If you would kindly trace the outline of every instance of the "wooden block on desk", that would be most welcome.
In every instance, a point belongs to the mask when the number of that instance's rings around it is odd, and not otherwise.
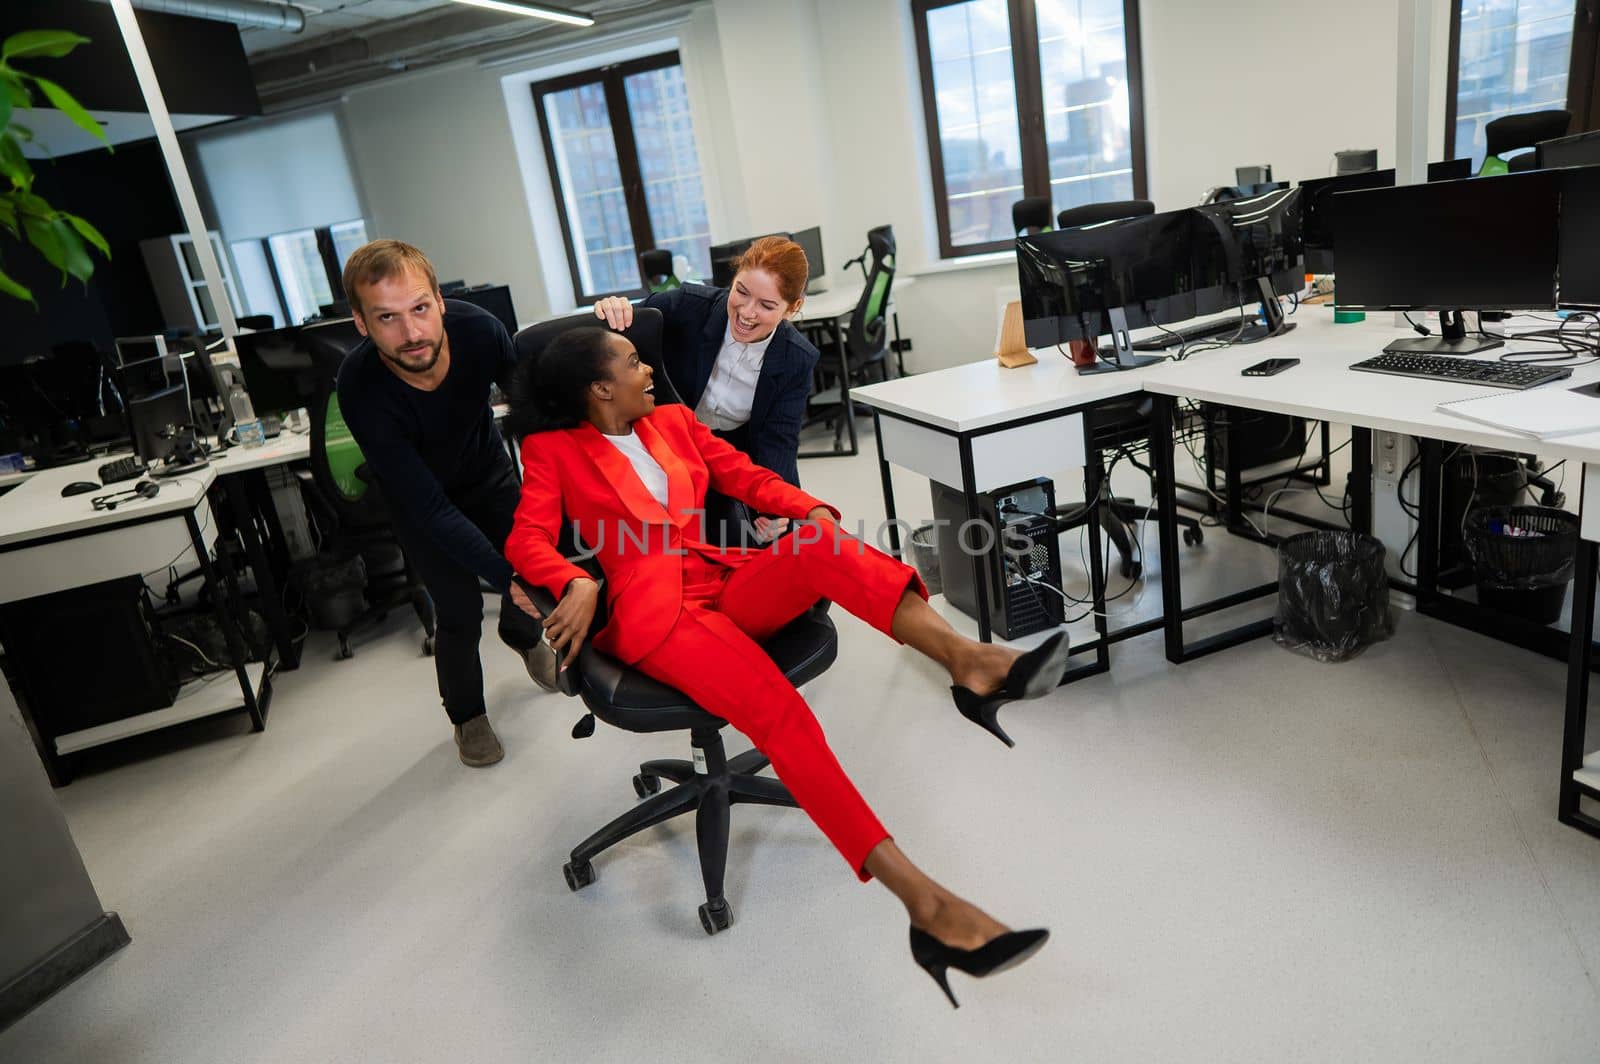
[[[995,355],[1001,365],[1007,368],[1016,368],[1037,363],[1037,359],[1028,350],[1025,339],[1025,331],[1020,302],[1013,300],[1006,304],[1002,317]]]

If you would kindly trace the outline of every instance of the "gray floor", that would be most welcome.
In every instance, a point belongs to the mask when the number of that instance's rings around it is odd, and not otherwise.
[[[629,778],[641,757],[682,755],[675,737],[640,738],[602,727],[593,740],[570,740],[577,704],[532,690],[511,656],[488,652],[490,710],[510,755],[490,771],[460,767],[415,629],[397,619],[343,663],[313,634],[302,670],[280,676],[268,731],[251,736],[236,719],[201,723],[127,745],[59,794],[98,890],[134,936],[131,946],[0,1036],[0,1060],[24,1062],[696,1060],[1305,1060],[1596,1061],[1600,1045],[1600,842],[1555,822],[1563,676],[1560,664],[1404,613],[1395,638],[1346,665],[1322,665],[1261,641],[1179,668],[1166,663],[1155,635],[1116,648],[1112,671],[1002,715],[1020,746],[1011,752],[956,716],[937,670],[844,616],[839,663],[807,690],[841,758],[907,851],[937,876],[1018,926],[1049,925],[1050,946],[1022,969],[981,983],[952,976],[965,1007],[955,1013],[907,956],[904,916],[883,889],[860,885],[801,812],[737,808],[728,890],[738,920],[715,939],[700,932],[692,824],[658,827],[597,861],[598,883],[572,895],[559,874],[566,848],[633,801]],[[1244,585],[1274,571],[1268,551],[1217,533],[1183,556],[1187,592]],[[869,432],[863,457],[804,463],[807,487],[869,523],[882,515]],[[1155,583],[1118,601],[1119,620],[1156,611]],[[897,477],[904,516],[926,513],[926,486]]]

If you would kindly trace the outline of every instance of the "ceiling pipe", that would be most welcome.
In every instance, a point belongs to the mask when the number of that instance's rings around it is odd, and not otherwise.
[[[298,33],[304,30],[306,20],[304,11],[292,5],[261,0],[131,0],[136,9],[217,21],[231,22],[239,26],[256,27]]]

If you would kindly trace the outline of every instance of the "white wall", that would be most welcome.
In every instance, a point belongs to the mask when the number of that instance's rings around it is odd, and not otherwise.
[[[905,0],[713,0],[672,25],[681,42],[704,165],[712,171],[714,237],[731,238],[764,229],[822,224],[829,271],[860,250],[867,227],[892,222],[899,238],[901,271],[918,279],[898,297],[902,327],[916,342],[910,365],[926,370],[985,357],[995,340],[995,292],[1017,283],[1009,261],[956,269],[938,262],[910,8]],[[1211,185],[1230,183],[1235,164],[1269,162],[1280,180],[1327,174],[1335,149],[1376,146],[1383,166],[1395,158],[1398,5],[1392,0],[1346,0],[1334,9],[1313,0],[1143,0],[1141,7],[1149,190],[1160,210],[1191,205]],[[457,65],[350,93],[343,105],[353,162],[371,214],[371,233],[409,238],[433,254],[443,274],[509,282],[523,320],[565,310],[552,256],[528,206],[549,179],[522,180],[514,127],[502,81],[550,63],[532,56],[521,64]],[[1442,155],[1447,0],[1431,0],[1434,6],[1430,158]],[[542,154],[522,153],[522,162],[542,167]]]

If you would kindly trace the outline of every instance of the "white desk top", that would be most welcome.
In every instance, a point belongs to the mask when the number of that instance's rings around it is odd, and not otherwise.
[[[131,498],[109,511],[94,511],[91,500],[97,495],[132,487],[133,480],[103,487],[97,491],[63,498],[60,493],[64,486],[75,481],[97,481],[96,470],[106,459],[96,458],[80,463],[40,471],[0,498],[0,548],[70,532],[107,529],[156,514],[178,513],[198,506],[218,472],[211,466],[175,477],[160,479],[160,493],[152,499]]]
[[[1303,306],[1292,319],[1300,326],[1290,334],[1242,347],[1198,353],[1182,362],[1166,362],[1142,371],[1141,380],[1146,391],[1431,438],[1537,454],[1550,460],[1600,461],[1600,432],[1536,441],[1437,411],[1440,402],[1491,394],[1495,390],[1477,385],[1354,372],[1348,366],[1381,353],[1384,344],[1395,337],[1414,335],[1407,329],[1394,329],[1387,312],[1360,323],[1334,324],[1330,307]],[[1279,357],[1300,357],[1301,364],[1272,377],[1244,377],[1239,370],[1262,360]],[[1569,388],[1600,380],[1600,364],[1575,367],[1571,378],[1544,387]],[[1514,343],[1475,357],[1491,361],[1518,346]]]
[[[852,267],[852,275],[836,283],[827,291],[806,297],[801,310],[801,320],[819,321],[828,320],[854,310],[861,296],[865,281],[858,280]],[[916,278],[896,272],[891,288],[890,297],[891,305],[898,294],[915,283]]]
[[[1087,403],[1098,402],[1140,392],[1144,376],[1156,367],[1079,376],[1069,360],[1053,347],[1033,352],[1039,363],[1015,369],[1004,368],[992,357],[968,364],[850,389],[853,401],[929,425],[959,432],[969,431]]]
[[[310,458],[310,432],[297,433],[285,428],[277,437],[267,440],[262,447],[250,449],[236,446],[211,454],[211,462],[219,477]]]

